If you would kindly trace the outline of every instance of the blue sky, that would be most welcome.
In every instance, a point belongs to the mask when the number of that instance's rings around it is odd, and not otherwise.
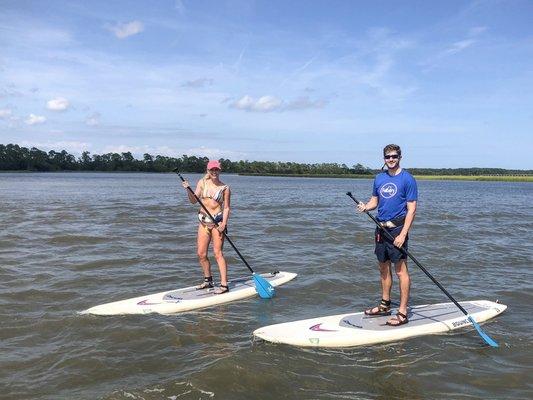
[[[521,154],[533,145],[533,1],[502,1],[223,1],[49,1],[0,0],[0,142],[79,153],[85,149],[93,153],[130,151],[140,158],[145,153],[179,156],[183,154],[236,159],[361,164],[373,168],[381,167],[381,149],[387,143],[402,145],[404,167],[492,167],[533,169],[532,159]]]

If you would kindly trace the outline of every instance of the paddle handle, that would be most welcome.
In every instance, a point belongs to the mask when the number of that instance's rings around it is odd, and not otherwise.
[[[409,251],[402,246],[400,250],[410,258],[443,292],[463,313],[468,316],[468,312],[454,299],[451,295],[427,270]],[[383,228],[377,219],[371,214],[367,210],[363,211],[375,222],[378,227]],[[394,237],[385,229],[383,229],[383,233],[389,240],[394,241]],[[354,197],[351,192],[345,193],[355,202],[359,205],[361,202]]]
[[[192,194],[203,209],[211,219],[216,228],[220,227],[210,212],[189,185],[187,188]],[[255,273],[246,260],[228,236],[224,230],[222,233],[243,262],[250,271],[254,274]],[[182,182],[185,182],[185,180],[177,169],[172,170],[178,175]]]

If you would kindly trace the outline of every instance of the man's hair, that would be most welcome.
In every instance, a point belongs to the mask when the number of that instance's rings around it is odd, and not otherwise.
[[[384,147],[383,152],[384,157],[388,152],[394,151],[398,152],[396,153],[401,156],[401,147],[395,144],[388,144],[388,145]]]

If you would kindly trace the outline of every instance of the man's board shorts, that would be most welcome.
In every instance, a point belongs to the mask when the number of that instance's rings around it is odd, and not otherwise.
[[[401,232],[403,225],[391,229],[385,228],[376,228],[375,233],[375,253],[379,262],[385,262],[390,260],[392,263],[396,263],[402,259],[406,259],[407,255],[394,245],[392,241],[385,236],[383,230],[386,230],[395,239]],[[408,250],[408,234],[402,247],[406,250]]]

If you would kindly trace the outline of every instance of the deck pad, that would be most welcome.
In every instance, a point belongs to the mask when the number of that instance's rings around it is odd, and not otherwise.
[[[428,304],[408,308],[408,323],[398,326],[390,326],[385,323],[398,311],[394,308],[390,316],[367,316],[362,312],[329,316],[284,323],[267,326],[255,330],[253,334],[257,337],[267,341],[306,347],[350,347],[395,341],[422,335],[441,333],[464,327],[472,326],[466,315],[453,303]],[[460,304],[477,323],[488,320],[502,313],[508,306],[485,300],[460,302]]]
[[[343,327],[370,330],[395,330],[425,325],[431,322],[440,322],[461,317],[465,315],[452,303],[443,303],[445,304],[417,306],[409,309],[407,315],[410,323],[396,327],[385,324],[395,313],[388,316],[368,316],[363,313],[360,313],[347,316],[340,321],[339,326]],[[462,305],[469,314],[477,313],[485,309],[481,307],[473,304]]]
[[[154,313],[167,314],[173,314],[212,306],[226,303],[258,295],[257,294],[252,276],[248,276],[229,281],[228,284],[230,291],[226,293],[220,294],[215,294],[215,288],[197,290],[195,286],[167,291],[99,305],[80,312],[80,314],[107,315],[140,314]],[[284,284],[295,278],[298,274],[287,272],[277,271],[272,273],[262,274],[260,275],[274,287]]]

